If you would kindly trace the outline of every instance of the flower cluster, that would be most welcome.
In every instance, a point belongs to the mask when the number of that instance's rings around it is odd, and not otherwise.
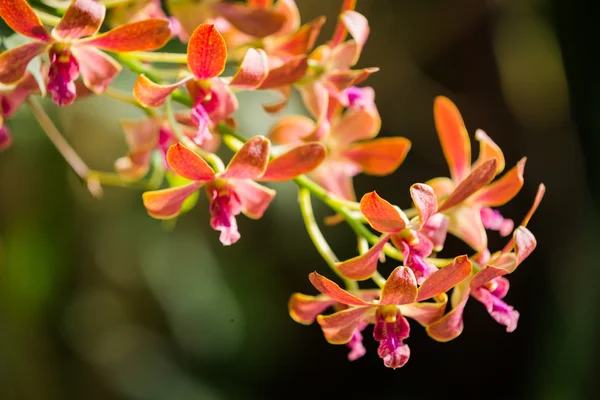
[[[369,21],[355,10],[356,0],[344,0],[332,37],[316,45],[325,17],[303,23],[294,0],[248,0],[238,4],[216,0],[171,2],[167,11],[158,0],[111,1],[111,9],[95,0],[73,0],[66,9],[52,13],[30,6],[25,0],[0,0],[0,16],[12,30],[28,39],[15,47],[7,47],[0,57],[0,150],[10,147],[11,137],[6,122],[25,101],[65,158],[96,195],[103,184],[145,188],[140,200],[150,216],[160,220],[176,218],[196,205],[200,188],[205,188],[212,226],[223,245],[232,245],[242,238],[235,218],[241,213],[253,219],[261,218],[275,197],[275,190],[257,182],[293,181],[299,188],[299,203],[310,237],[327,264],[347,288],[314,271],[308,276],[319,295],[292,294],[289,303],[290,316],[302,325],[318,322],[328,343],[348,345],[350,361],[365,355],[362,333],[370,323],[385,367],[400,368],[410,359],[408,317],[423,326],[433,339],[446,342],[458,336],[463,328],[462,312],[470,296],[483,304],[488,313],[510,333],[517,327],[519,313],[503,301],[510,284],[504,276],[513,272],[536,247],[536,239],[526,227],[544,195],[544,185],[540,185],[534,204],[518,226],[496,209],[517,195],[524,184],[525,157],[503,175],[505,161],[501,149],[480,129],[473,136],[479,143],[479,157],[473,162],[469,135],[457,107],[446,97],[435,98],[433,111],[436,129],[450,175],[411,185],[412,208],[401,209],[372,191],[357,198],[352,179],[360,173],[385,177],[400,167],[412,146],[404,137],[378,137],[381,125],[373,88],[362,84],[378,67],[355,68],[370,34]],[[34,97],[47,94],[57,106],[68,106],[81,97],[101,94],[144,110],[145,118],[121,122],[129,152],[115,162],[115,172],[90,171],[64,139],[57,140],[58,131]],[[237,92],[269,90],[278,100],[262,107],[275,116],[286,107],[293,91],[300,94],[306,114],[282,116],[261,135],[246,139],[236,131]],[[328,223],[346,222],[359,239],[359,255],[341,262],[331,250],[312,213],[311,196],[321,199],[335,214]],[[448,233],[472,247],[473,252],[440,259]],[[124,66],[138,75],[130,94],[110,85]],[[488,230],[509,238],[505,247],[493,253],[488,246]],[[171,40],[186,43],[187,53],[155,52]],[[387,257],[397,266],[384,278],[378,270]],[[219,155],[223,144],[235,152],[226,166]],[[372,280],[378,288],[359,288],[359,281]],[[106,15],[110,30],[101,32]],[[228,62],[233,73],[224,76]]]

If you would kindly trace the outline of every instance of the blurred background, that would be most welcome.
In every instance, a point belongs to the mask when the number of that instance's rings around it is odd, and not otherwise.
[[[590,399],[599,397],[600,269],[596,254],[599,239],[600,171],[595,164],[600,142],[600,86],[589,59],[595,21],[583,1],[535,0],[471,0],[451,1],[359,0],[357,10],[368,17],[372,31],[359,65],[381,67],[366,83],[374,87],[383,123],[381,136],[405,136],[414,143],[406,161],[395,174],[384,178],[360,176],[355,180],[358,196],[373,189],[400,206],[409,206],[408,186],[448,173],[433,125],[432,106],[435,95],[448,95],[460,109],[470,132],[482,127],[504,150],[508,168],[527,155],[524,189],[502,212],[518,222],[531,204],[539,182],[547,184],[547,195],[529,226],[538,238],[538,249],[510,278],[512,288],[506,300],[522,313],[517,331],[509,334],[489,317],[480,303],[471,300],[466,307],[464,333],[451,343],[438,343],[428,338],[423,329],[411,320],[411,361],[400,370],[387,370],[377,355],[371,327],[364,332],[367,356],[348,363],[346,346],[327,345],[318,326],[301,326],[288,317],[287,300],[293,292],[315,293],[306,276],[313,270],[332,276],[307,237],[296,202],[297,190],[292,183],[277,184],[278,196],[261,221],[238,218],[242,240],[231,248],[223,247],[210,227],[205,197],[169,231],[145,213],[138,190],[106,187],[102,199],[94,199],[66,165],[25,107],[8,124],[14,135],[14,146],[0,155],[0,399],[126,399],[141,400],[331,398],[377,398],[430,399],[453,395],[465,398]],[[91,168],[110,171],[114,160],[127,152],[118,120],[143,116],[136,109],[103,97],[82,100],[64,110],[44,102],[57,125]],[[274,119],[262,113],[261,103],[272,98],[269,93],[242,93],[237,120],[245,135],[264,134]],[[323,14],[329,19],[318,41],[330,38],[341,1],[297,0],[304,22]],[[322,228],[340,258],[354,255],[355,242],[348,227]],[[129,91],[135,76],[123,72],[116,84]],[[467,249],[450,240],[443,254],[452,256]],[[498,249],[505,241],[491,233],[491,245]],[[297,100],[284,113],[302,112]],[[319,218],[329,213],[315,201]]]

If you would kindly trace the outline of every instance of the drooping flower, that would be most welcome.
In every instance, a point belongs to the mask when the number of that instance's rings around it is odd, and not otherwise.
[[[19,108],[25,99],[31,94],[39,91],[38,83],[32,75],[28,73],[26,73],[25,77],[16,84],[11,86],[0,85],[0,151],[7,149],[12,144],[12,139],[10,131],[5,123],[5,119],[10,118]]]
[[[360,332],[366,324],[374,324],[373,337],[379,344],[378,353],[387,367],[394,368],[402,367],[409,360],[410,350],[403,341],[409,336],[410,327],[405,317],[409,317],[426,326],[439,319],[443,313],[447,299],[446,292],[465,279],[471,274],[472,265],[466,256],[459,256],[451,263],[433,274],[418,288],[416,279],[411,269],[401,266],[392,271],[381,291],[361,290],[354,295],[340,288],[337,284],[315,272],[309,275],[310,282],[322,294],[314,297],[297,293],[292,296],[289,303],[290,314],[295,321],[305,324],[310,324],[316,319],[323,331],[326,340],[333,344],[347,344],[358,340]],[[321,314],[333,304],[342,309],[328,315]],[[435,297],[435,302],[420,302]]]
[[[364,173],[377,176],[387,175],[395,171],[403,162],[411,146],[411,141],[402,137],[376,138],[381,126],[381,120],[374,102],[374,96],[372,88],[353,88],[356,95],[351,108],[342,113],[339,107],[334,114],[329,117],[331,129],[322,138],[315,134],[318,126],[309,118],[302,116],[292,116],[281,118],[270,130],[269,136],[273,143],[292,146],[309,141],[319,140],[328,150],[327,157],[321,166],[308,175],[330,192],[344,199],[355,200],[355,194],[353,186],[353,177],[360,173]],[[367,95],[360,94],[368,91]]]
[[[512,230],[512,221],[503,218],[499,212],[491,208],[500,206],[511,200],[520,190],[523,184],[523,175],[526,158],[522,158],[515,166],[496,181],[479,189],[467,198],[456,198],[451,201],[447,200],[441,206],[450,217],[449,232],[458,237],[477,251],[484,251],[487,247],[487,237],[485,229],[497,230],[504,235],[510,234]],[[496,159],[496,175],[504,170],[505,162],[504,157],[500,148],[481,130],[476,130],[475,137],[480,143],[479,157],[475,163],[471,166],[471,152],[470,139],[459,111],[452,101],[445,97],[440,97],[435,98],[434,109],[434,116],[436,128],[441,144],[443,152],[449,167],[451,178],[435,178],[427,182],[434,190],[438,198],[444,198],[454,191],[469,175],[473,171],[492,158]]]
[[[439,320],[427,327],[428,334],[433,338],[439,341],[449,341],[460,335],[464,326],[462,316],[467,301],[471,295],[484,305],[487,311],[493,319],[506,327],[507,333],[516,330],[519,314],[514,308],[503,301],[509,289],[509,281],[502,276],[512,273],[532,253],[536,246],[535,236],[525,227],[542,200],[545,190],[544,186],[540,185],[533,205],[520,225],[514,232],[512,237],[504,249],[489,256],[484,254],[478,263],[485,266],[470,278],[461,283],[454,289],[451,300],[452,310]]]
[[[225,245],[233,244],[240,238],[235,217],[241,213],[253,219],[258,219],[263,215],[275,195],[275,191],[256,183],[256,181],[271,182],[289,180],[314,168],[322,161],[325,155],[325,150],[319,143],[312,143],[299,147],[269,161],[270,143],[265,137],[257,136],[248,140],[234,156],[224,171],[217,173],[196,153],[179,143],[170,147],[167,153],[167,161],[172,170],[192,182],[185,185],[162,190],[147,192],[143,194],[144,205],[151,216],[158,219],[168,219],[176,216],[180,213],[184,200],[204,185],[210,202],[211,224],[212,228],[221,232],[220,241]]]
[[[34,40],[0,54],[0,83],[14,83],[24,76],[27,66],[33,58],[47,51],[50,59],[47,83],[47,89],[55,103],[61,106],[71,104],[77,96],[75,82],[80,75],[86,87],[96,93],[102,93],[121,70],[120,64],[100,50],[123,52],[146,50],[153,50],[161,47],[169,40],[171,33],[168,20],[158,19],[149,19],[120,26],[105,33],[97,34],[105,17],[106,8],[103,4],[90,0],[73,0],[58,24],[49,34],[33,10],[25,0],[0,0],[0,17],[15,31]]]

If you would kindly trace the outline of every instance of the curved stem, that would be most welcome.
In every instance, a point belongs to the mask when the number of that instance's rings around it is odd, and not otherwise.
[[[358,286],[356,282],[345,277],[339,271],[336,266],[338,259],[331,249],[328,243],[324,237],[317,224],[314,216],[311,199],[311,194],[307,188],[299,188],[299,200],[300,208],[307,231],[316,248],[320,254],[327,263],[333,272],[343,280],[348,290],[357,290]]]

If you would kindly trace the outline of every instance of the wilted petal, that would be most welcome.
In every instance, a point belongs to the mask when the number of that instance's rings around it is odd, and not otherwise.
[[[495,175],[496,167],[496,159],[490,159],[474,170],[460,183],[439,208],[439,212],[447,210],[461,203],[487,184],[492,181]]]
[[[382,249],[389,239],[389,235],[382,235],[378,242],[371,247],[366,253],[336,264],[336,266],[341,273],[347,278],[355,280],[364,280],[370,278],[377,269],[377,266]]]
[[[449,216],[450,220],[448,230],[452,234],[462,240],[477,251],[481,251],[487,248],[487,236],[481,219],[480,212],[478,207],[459,206],[455,208]]]
[[[437,201],[436,196],[432,188],[425,184],[416,183],[412,185],[410,189],[410,194],[419,216],[419,229],[421,229],[431,216],[435,214],[437,210]]]
[[[463,329],[464,325],[462,317],[464,309],[466,305],[470,293],[468,280],[466,280],[456,286],[452,294],[452,303],[453,309],[443,317],[426,328],[426,330],[429,336],[439,342],[447,342],[459,336]]]
[[[192,194],[202,186],[203,182],[192,182],[186,185],[162,190],[146,192],[142,195],[144,204],[149,214],[153,217],[159,219],[167,219],[175,217],[180,213],[183,202]]]
[[[192,150],[184,146],[180,142],[170,147],[167,153],[167,161],[172,169],[179,175],[187,179],[198,181],[208,181],[213,180],[215,176],[214,172],[207,162]]]
[[[382,290],[381,298],[379,304],[384,305],[397,305],[413,303],[417,297],[417,282],[413,271],[409,268],[400,266],[394,269],[388,278]]]
[[[46,51],[49,46],[47,43],[34,41],[14,48],[6,51],[0,54],[0,83],[9,84],[16,82],[24,76],[28,65],[31,60],[38,55]],[[0,2],[0,4],[4,4],[4,2]]]
[[[265,172],[260,179],[262,181],[284,181],[292,179],[299,175],[304,174],[314,169],[324,160],[326,153],[325,148],[319,143],[315,142],[305,144],[297,147],[281,155],[270,161]]]
[[[254,219],[261,218],[275,196],[276,194],[275,190],[268,188],[249,179],[237,179],[232,184],[238,196],[241,203],[243,213],[247,216]]]
[[[272,126],[268,135],[271,141],[276,144],[298,144],[303,143],[303,139],[311,134],[315,128],[314,122],[309,117],[292,115],[293,116],[284,117],[279,120]]]
[[[281,65],[270,70],[267,77],[258,88],[261,89],[270,89],[285,85],[289,85],[295,82],[302,77],[303,77],[308,67],[307,55],[300,55],[291,58]]]
[[[65,12],[59,23],[52,31],[52,36],[60,41],[71,41],[86,36],[94,35],[98,31],[101,26],[105,16],[106,8],[103,4],[90,0],[73,0]]]
[[[357,43],[357,51],[354,60],[354,64],[358,59],[363,47],[367,40],[370,31],[368,21],[364,16],[357,12],[352,10],[346,10],[340,16],[340,18],[349,32]]]
[[[266,78],[268,74],[268,62],[266,53],[262,49],[258,49],[249,48],[237,72],[229,83],[230,86],[232,86],[244,89],[253,89],[259,86]]]
[[[355,296],[344,290],[334,282],[316,272],[309,273],[309,279],[315,288],[324,295],[342,304],[353,306],[366,306],[371,304],[360,298]]]
[[[298,293],[294,293],[291,297],[288,304],[289,313],[293,320],[299,323],[307,325],[313,323],[317,315],[320,314],[336,302],[327,297],[322,295],[316,296],[311,296]]]
[[[262,8],[250,7],[240,4],[226,3],[214,4],[214,8],[218,14],[227,20],[232,25],[241,32],[257,38],[263,38],[279,31],[283,26],[286,21],[286,15],[274,8]]]
[[[475,133],[475,139],[479,141],[480,150],[479,151],[479,155],[477,161],[474,163],[473,168],[480,165],[489,159],[496,158],[497,162],[497,168],[496,173],[498,174],[504,170],[505,166],[505,159],[502,151],[496,143],[482,130],[478,129]]]
[[[145,107],[157,107],[161,106],[170,94],[178,88],[194,77],[189,76],[175,83],[166,85],[161,85],[153,82],[143,74],[136,79],[133,89],[133,93],[138,102]]]
[[[440,269],[425,280],[419,289],[417,301],[422,301],[446,292],[470,276],[472,269],[472,264],[466,255],[455,257],[452,263]]]
[[[381,197],[374,191],[364,195],[360,202],[361,211],[371,226],[376,230],[380,232],[398,232],[402,230],[406,227],[406,221],[397,209],[391,204]]]
[[[22,35],[35,39],[48,42],[52,40],[50,35],[43,26],[40,20],[28,3],[24,0],[0,0],[0,16],[12,30]],[[0,67],[0,71],[2,71],[3,67]]]
[[[120,26],[102,34],[85,39],[81,39],[79,43],[96,47],[105,50],[117,52],[146,51],[155,50],[165,45],[171,37],[172,33],[170,29],[170,21],[165,19],[147,19]]]
[[[265,171],[269,161],[270,145],[270,141],[262,136],[256,136],[249,139],[235,155],[229,163],[225,171],[221,176],[223,178],[256,179],[260,178]]]
[[[86,87],[98,94],[104,92],[109,85],[120,72],[122,68],[120,64],[107,54],[92,47],[86,46],[78,46],[71,49],[79,64],[79,71]]]
[[[440,295],[439,295],[436,302],[422,302],[418,303],[416,302],[399,306],[402,315],[409,317],[416,321],[423,326],[428,326],[439,320],[443,317],[447,302],[448,297],[445,293]]]
[[[373,311],[371,307],[359,307],[343,310],[327,316],[321,315],[317,315],[317,321],[321,327],[327,341],[332,344],[346,344],[351,340],[356,330],[360,325],[367,313]]]
[[[492,207],[503,205],[509,201],[519,192],[522,187],[524,182],[523,178],[523,174],[526,161],[525,157],[518,162],[516,166],[506,173],[500,179],[489,185],[483,188],[471,198],[473,202],[482,205]]]
[[[364,173],[372,175],[381,176],[387,175],[392,173],[402,164],[406,157],[411,146],[411,142],[407,139],[400,137],[393,137],[389,138],[381,138],[351,145],[348,149],[342,152],[341,155],[360,165]]]
[[[471,156],[470,140],[461,115],[454,103],[449,99],[439,95],[435,100],[434,105],[434,116],[436,129],[439,137],[444,155],[447,161],[452,179],[457,183],[461,182],[470,172]],[[494,165],[494,173],[496,166]]]

